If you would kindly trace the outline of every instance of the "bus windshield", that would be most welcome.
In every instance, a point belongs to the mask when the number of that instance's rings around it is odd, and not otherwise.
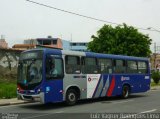
[[[40,83],[42,80],[42,52],[37,51],[39,52],[31,51],[33,52],[28,52],[22,53],[22,56],[21,54],[20,59],[18,67],[18,82],[19,84],[28,85],[28,86],[34,84]]]

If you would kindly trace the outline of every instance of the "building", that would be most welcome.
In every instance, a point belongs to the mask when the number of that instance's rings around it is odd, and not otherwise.
[[[156,53],[153,53],[150,58],[151,65],[151,69],[156,69],[160,70],[160,54]]]
[[[12,48],[16,49],[25,50],[35,48],[37,47],[37,45],[43,46],[51,48],[55,48],[67,50],[82,51],[87,51],[87,48],[88,42],[71,42],[66,40],[62,40],[59,38],[52,38],[50,35],[48,38],[44,38],[30,39],[24,40],[24,44],[15,44]]]
[[[62,40],[58,38],[37,38],[36,41],[37,41],[37,45],[41,45],[49,47],[62,49]]]
[[[88,42],[72,42],[70,43],[71,49],[71,50],[78,51],[87,51],[87,48]]]
[[[44,46],[52,48],[57,48],[62,49],[62,40],[59,38],[53,38],[49,36],[48,38],[44,38],[30,39],[24,40],[24,44],[15,44],[12,48],[24,50],[35,48],[36,48],[37,45]]]
[[[4,48],[4,49],[8,48],[8,43],[4,40],[6,39],[0,39],[0,48]]]
[[[16,44],[12,46],[13,49],[18,50],[24,50],[36,48],[36,45],[32,44]]]
[[[62,46],[64,50],[71,50],[70,41],[64,40],[62,40]]]
[[[62,40],[63,48],[64,50],[68,50],[81,51],[87,51],[87,48],[88,42],[72,42],[64,40]]]

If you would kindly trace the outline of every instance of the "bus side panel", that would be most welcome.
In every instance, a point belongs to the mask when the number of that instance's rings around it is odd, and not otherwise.
[[[87,74],[87,80],[86,78],[87,86],[87,98],[95,98],[108,96],[107,95],[108,92],[110,96],[111,95],[114,89],[115,82],[114,82],[115,80],[112,81],[111,75],[103,74]]]
[[[139,77],[139,82],[140,80],[139,87],[139,92],[145,92],[149,90],[150,88],[150,75],[146,75],[140,74],[136,76]]]
[[[80,99],[86,99],[87,97],[87,88],[86,90],[87,86],[86,79],[86,75],[84,74],[66,74],[63,80],[64,80],[63,87],[64,92],[63,99],[64,101],[65,99],[67,90],[72,87],[77,87],[80,91]]]
[[[103,97],[107,96],[108,92],[110,96],[111,94],[112,96],[113,89],[114,91],[115,81],[114,83],[115,80],[112,81],[112,75],[104,74],[101,76],[103,78],[101,80],[103,81],[103,85],[101,86],[99,86],[100,91],[101,89],[99,96],[99,97]]]
[[[74,86],[72,85],[79,87],[80,89],[81,96],[80,99],[90,98],[94,98],[108,96],[108,97],[113,96],[123,95],[122,94],[122,89],[125,84],[129,85],[131,89],[130,91],[132,91],[129,93],[136,93],[145,92],[149,90],[150,88],[150,76],[148,75],[139,74],[134,75],[130,75],[124,74],[125,75],[120,74],[116,74],[112,75],[105,74],[100,76],[96,75],[99,77],[99,81],[97,82],[95,87],[93,89],[89,89],[88,87],[89,83],[91,83],[88,78],[91,77],[91,80],[94,76],[95,78],[95,74],[88,74],[90,75],[86,75],[86,79],[84,78],[74,78],[74,75],[67,75],[65,78],[65,89],[67,89],[67,86]],[[89,97],[89,93],[92,93],[91,97],[90,95]],[[90,92],[90,90],[93,90],[93,92]],[[87,81],[87,86],[86,84]]]
[[[45,82],[45,103],[52,102],[59,102],[63,101],[63,80],[61,79],[56,79],[58,80],[52,79],[54,80],[49,80]]]
[[[138,75],[111,75],[109,79],[109,86],[108,90],[106,94],[108,95],[106,96],[114,96],[121,95],[122,93],[122,91],[123,85],[128,84],[130,86],[131,90],[130,90],[131,92],[129,93],[136,93],[145,92],[149,90],[150,88],[150,77],[149,75],[145,75],[142,74]]]

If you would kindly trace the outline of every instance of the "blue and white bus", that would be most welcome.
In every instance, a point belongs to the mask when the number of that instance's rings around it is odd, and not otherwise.
[[[83,99],[89,99],[108,96],[121,96],[124,98],[128,98],[129,94],[134,93],[147,92],[150,88],[150,71],[149,62],[148,58],[144,58],[127,56],[118,55],[104,54],[89,52],[68,51],[56,49],[43,48],[45,49],[35,49],[22,52],[19,60],[18,71],[18,75],[17,88],[18,98],[24,100],[38,100],[43,104],[51,102],[60,102],[65,101],[69,105],[74,105],[78,100]]]

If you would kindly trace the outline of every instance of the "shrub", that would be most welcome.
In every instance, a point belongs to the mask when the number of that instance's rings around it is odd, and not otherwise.
[[[156,71],[152,72],[152,78],[155,84],[158,84],[160,80],[160,72],[159,71]]]

